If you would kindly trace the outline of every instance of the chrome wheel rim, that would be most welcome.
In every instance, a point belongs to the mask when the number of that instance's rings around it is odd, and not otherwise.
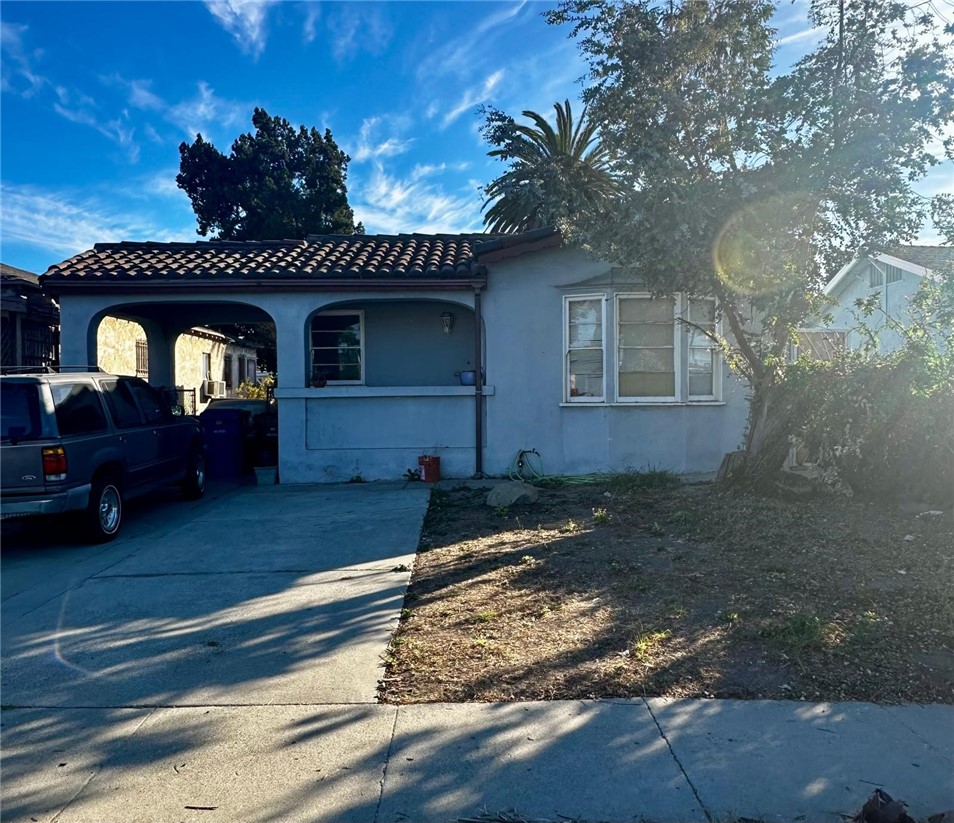
[[[195,464],[195,482],[196,488],[200,491],[204,489],[205,479],[205,475],[204,460],[201,455],[196,455]]]
[[[99,518],[102,531],[106,534],[111,534],[116,531],[119,525],[121,514],[121,500],[118,490],[113,486],[107,486],[102,491],[99,502]]]

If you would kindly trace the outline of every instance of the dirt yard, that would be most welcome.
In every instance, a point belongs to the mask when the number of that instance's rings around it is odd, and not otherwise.
[[[706,484],[684,486],[665,475],[625,475],[599,483],[544,489],[537,505],[503,510],[485,506],[486,490],[461,489],[433,494],[402,619],[391,648],[380,696],[387,702],[480,701],[646,696],[954,702],[954,523],[950,515],[902,513],[890,507],[819,498],[794,502],[728,494]]]

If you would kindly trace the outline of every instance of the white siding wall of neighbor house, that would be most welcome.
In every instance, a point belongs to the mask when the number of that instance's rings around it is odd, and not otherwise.
[[[615,294],[630,294],[637,290],[630,286],[585,286],[569,290],[566,286],[606,273],[610,267],[574,250],[557,249],[523,256],[490,266],[489,282],[483,303],[487,334],[486,351],[487,381],[495,386],[495,396],[487,398],[486,472],[505,474],[519,449],[537,449],[546,473],[567,474],[654,468],[683,472],[716,471],[724,453],[740,447],[747,408],[744,385],[722,368],[720,401],[687,402],[686,396],[668,403],[615,402],[616,341]],[[569,403],[564,389],[564,297],[579,294],[605,296],[604,344],[606,351],[605,402]]]
[[[880,286],[871,287],[867,261],[858,261],[834,295],[838,302],[832,313],[832,322],[825,325],[830,329],[848,332],[846,341],[849,348],[856,348],[863,344],[866,338],[859,328],[863,323],[877,335],[880,351],[887,353],[895,350],[902,344],[902,338],[892,326],[898,324],[904,326],[909,324],[909,301],[917,291],[922,281],[922,276],[903,269],[901,279],[890,283],[882,276]],[[865,319],[854,304],[859,299],[866,299],[875,294],[879,297],[880,310]]]

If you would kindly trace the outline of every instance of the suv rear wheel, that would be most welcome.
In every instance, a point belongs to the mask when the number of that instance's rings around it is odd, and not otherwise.
[[[88,506],[83,516],[88,537],[94,542],[106,542],[115,538],[119,531],[122,520],[123,500],[122,493],[117,482],[109,476],[98,476],[93,480]]]

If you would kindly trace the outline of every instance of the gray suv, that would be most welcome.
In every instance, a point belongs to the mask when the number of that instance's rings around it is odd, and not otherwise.
[[[44,371],[0,375],[0,519],[74,512],[80,519],[88,538],[99,543],[115,538],[123,518],[123,501],[168,484],[178,483],[185,497],[195,499],[205,492],[205,459],[201,425],[195,417],[181,415],[181,409],[170,404],[160,391],[137,378],[110,375],[96,371],[68,373]]]

